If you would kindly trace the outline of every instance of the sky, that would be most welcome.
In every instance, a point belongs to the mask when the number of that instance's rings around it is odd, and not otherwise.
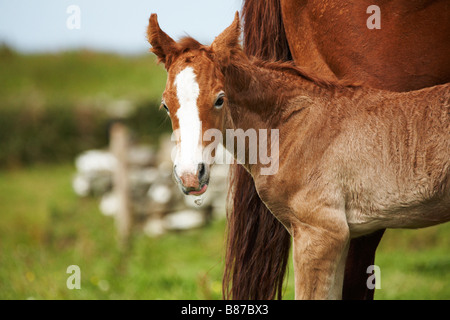
[[[146,30],[150,13],[157,13],[160,26],[167,33],[176,40],[187,35],[191,36],[203,43],[208,44],[233,21],[234,15],[237,10],[241,10],[242,0],[105,0],[0,0],[0,44],[4,43],[23,53],[31,53],[54,52],[81,48],[125,54],[138,54],[146,52],[150,47],[146,40]]]

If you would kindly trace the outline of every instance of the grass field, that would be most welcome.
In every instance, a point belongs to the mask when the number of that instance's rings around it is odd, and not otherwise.
[[[131,248],[125,253],[117,248],[114,220],[99,213],[97,198],[80,199],[71,190],[71,180],[75,170],[70,161],[50,164],[18,165],[12,171],[0,167],[0,299],[219,299],[221,295],[221,283],[223,267],[225,221],[215,221],[205,228],[184,233],[170,234],[157,239],[149,238],[139,232],[134,232]],[[99,100],[122,99],[133,101],[159,99],[165,83],[165,72],[161,66],[156,66],[152,56],[124,57],[85,51],[46,55],[22,56],[0,47],[0,108],[26,110],[59,106],[66,108],[80,104],[89,106]],[[386,233],[379,248],[376,262],[381,272],[381,287],[374,296],[378,299],[450,299],[450,223],[422,230],[391,230]],[[66,285],[67,269],[71,265],[79,265],[81,272],[81,290],[69,290]],[[293,272],[290,267],[284,299],[293,299]],[[23,129],[17,124],[17,130]]]
[[[129,251],[125,253],[118,250],[113,219],[100,215],[97,199],[78,199],[71,190],[70,179],[75,170],[69,165],[55,166],[42,166],[6,173],[0,173],[0,199],[1,207],[0,232],[0,299],[200,299],[219,299],[220,292],[223,222],[217,222],[205,229],[181,234],[173,234],[157,239],[149,238],[136,232]],[[81,290],[67,290],[66,281],[69,276],[66,272],[68,265],[78,265],[81,270]]]
[[[99,101],[122,99],[138,102],[144,100],[159,100],[165,85],[166,73],[163,66],[156,66],[154,55],[123,56],[112,54],[84,51],[64,52],[55,54],[23,55],[12,52],[8,49],[0,46],[0,107],[5,108],[45,108],[49,106],[60,105],[72,106],[78,104],[91,105]]]
[[[0,172],[0,201],[1,205],[0,234],[0,299],[219,299],[221,295],[221,280],[223,264],[225,221],[215,221],[206,228],[178,234],[170,234],[157,239],[149,238],[135,231],[130,250],[124,253],[117,249],[114,220],[99,213],[97,199],[79,199],[72,192],[70,183],[74,168],[70,165],[44,165],[8,172]],[[388,230],[379,248],[376,263],[381,269],[381,289],[376,291],[376,299],[450,299],[450,224],[419,230]],[[69,276],[66,272],[68,265],[78,265],[81,270],[81,290],[69,290],[65,283]],[[285,293],[285,299],[293,299],[293,273],[291,267]]]

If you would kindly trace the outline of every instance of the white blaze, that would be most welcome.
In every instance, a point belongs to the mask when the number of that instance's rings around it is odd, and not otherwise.
[[[198,168],[198,164],[202,161],[201,139],[201,124],[197,105],[197,101],[199,94],[199,86],[196,80],[196,76],[192,67],[185,67],[176,77],[174,83],[176,87],[178,100],[180,107],[176,113],[179,123],[179,137],[180,141],[177,148],[177,154],[175,160],[175,164],[179,174],[190,172],[195,174]]]

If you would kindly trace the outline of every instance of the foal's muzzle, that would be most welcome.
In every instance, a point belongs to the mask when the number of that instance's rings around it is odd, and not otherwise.
[[[206,190],[208,186],[209,180],[209,167],[204,163],[202,162],[198,164],[196,171],[180,171],[175,164],[174,169],[174,176],[182,191],[187,195],[199,195],[203,194]]]

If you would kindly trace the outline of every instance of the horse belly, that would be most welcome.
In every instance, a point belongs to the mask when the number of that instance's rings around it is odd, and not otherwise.
[[[357,237],[368,234],[380,229],[391,228],[422,228],[450,221],[450,181],[444,189],[444,193],[436,194],[429,198],[422,198],[418,196],[410,196],[409,201],[404,201],[405,198],[398,196],[396,200],[391,198],[389,202],[384,202],[379,199],[374,199],[368,204],[364,205],[364,200],[358,205],[349,206],[346,213],[347,220],[352,237]]]
[[[367,215],[358,210],[350,210],[347,215],[347,219],[352,239],[353,238],[372,233],[380,229],[393,228],[423,228],[450,221],[450,203],[445,204],[432,206],[424,208],[405,208],[391,212],[381,212],[371,215]]]
[[[384,121],[371,120],[375,125],[359,123],[361,129],[346,134],[340,144],[348,146],[339,155],[342,159],[340,176],[344,191],[348,224],[351,232],[357,236],[373,232],[385,228],[421,228],[445,222],[450,220],[450,143],[448,107],[444,106],[412,114],[406,113],[408,121],[402,116],[393,116]],[[426,127],[420,127],[424,120],[428,121]],[[423,113],[423,117],[416,116]],[[347,141],[356,141],[351,144]]]

